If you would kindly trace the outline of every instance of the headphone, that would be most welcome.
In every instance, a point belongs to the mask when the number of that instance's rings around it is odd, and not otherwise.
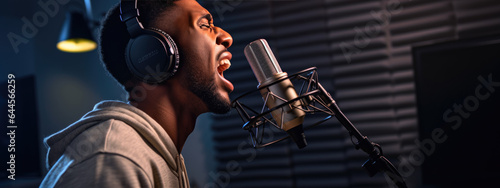
[[[135,77],[140,79],[144,82],[152,84],[158,84],[173,76],[179,67],[179,55],[177,47],[173,39],[165,32],[159,29],[155,28],[144,29],[143,25],[139,20],[139,10],[137,7],[137,0],[121,0],[120,7],[120,20],[126,24],[127,30],[131,37],[127,44],[125,51],[125,59],[128,67]]]

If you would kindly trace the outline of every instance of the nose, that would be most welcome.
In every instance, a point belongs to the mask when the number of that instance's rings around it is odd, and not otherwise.
[[[218,27],[216,28],[217,32],[217,38],[216,42],[218,45],[222,45],[226,47],[224,48],[229,48],[232,44],[233,43],[233,39],[231,35],[229,33],[222,29]]]

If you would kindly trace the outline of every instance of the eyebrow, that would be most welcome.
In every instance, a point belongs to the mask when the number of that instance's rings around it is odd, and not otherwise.
[[[208,20],[210,22],[211,22],[213,18],[212,19],[212,15],[208,13],[209,14],[205,14],[198,19],[200,20],[204,18]]]

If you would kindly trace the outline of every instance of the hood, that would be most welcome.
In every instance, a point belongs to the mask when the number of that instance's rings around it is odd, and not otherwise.
[[[44,143],[48,149],[46,165],[49,170],[64,153],[68,145],[81,133],[87,129],[109,119],[113,119],[125,122],[127,124],[133,128],[151,144],[167,162],[170,167],[174,169],[178,167],[177,163],[180,156],[173,142],[165,131],[157,122],[144,112],[137,108],[125,103],[117,101],[104,101],[95,105],[94,109],[86,114],[79,120],[62,130],[44,139]]]

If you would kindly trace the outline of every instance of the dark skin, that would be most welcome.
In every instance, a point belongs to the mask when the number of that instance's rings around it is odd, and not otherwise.
[[[146,88],[146,93],[142,93],[144,100],[130,102],[134,105],[145,112],[158,122],[170,136],[180,153],[187,138],[194,129],[197,117],[203,113],[210,112],[223,113],[229,109],[230,100],[228,95],[234,88],[232,84],[224,78],[222,72],[229,67],[228,63],[232,56],[227,50],[231,45],[233,40],[230,34],[220,28],[213,25],[212,18],[209,12],[194,0],[182,0],[174,2],[175,6],[165,12],[153,23],[154,27],[158,28],[168,33],[175,40],[180,52],[180,67],[176,74],[164,83],[154,86],[142,82],[137,85]]]

